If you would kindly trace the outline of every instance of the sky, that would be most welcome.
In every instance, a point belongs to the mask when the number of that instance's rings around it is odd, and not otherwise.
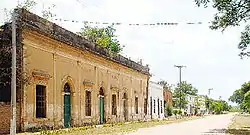
[[[179,80],[179,70],[173,65],[185,65],[182,71],[182,80],[190,83],[198,89],[200,94],[207,94],[209,88],[214,88],[211,92],[210,97],[217,99],[221,96],[223,100],[227,100],[234,90],[238,89],[245,82],[249,81],[250,71],[250,63],[249,59],[241,59],[238,55],[240,51],[236,48],[240,38],[240,33],[245,27],[241,26],[226,29],[223,33],[220,31],[213,31],[209,29],[209,21],[211,21],[216,10],[211,8],[199,8],[195,5],[194,0],[35,0],[38,4],[31,11],[41,16],[42,7],[47,7],[53,4],[57,5],[51,11],[56,14],[56,18],[84,21],[113,22],[120,22],[125,25],[116,26],[118,38],[121,44],[126,46],[121,54],[136,61],[142,59],[144,64],[149,64],[152,75],[151,80],[155,81],[164,80],[171,84],[176,84]],[[3,22],[6,17],[4,12],[4,8],[10,9],[15,7],[19,3],[25,0],[1,0],[0,9],[0,22]],[[76,32],[80,30],[83,26],[81,23],[61,22],[54,19],[53,22],[71,31]],[[155,23],[157,22],[176,22],[180,24],[176,26],[131,26],[125,24],[129,23]],[[203,22],[203,24],[197,25],[188,25],[187,22]]]

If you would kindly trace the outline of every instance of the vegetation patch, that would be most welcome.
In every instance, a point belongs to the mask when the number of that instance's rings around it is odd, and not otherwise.
[[[237,116],[236,114],[232,120],[232,124],[228,127],[230,128],[226,129],[226,133],[228,133],[234,135],[250,135],[250,115],[248,114],[237,114]]]
[[[114,124],[104,124],[101,126],[97,128],[94,128],[97,126],[89,126],[74,128],[63,129],[57,130],[40,130],[40,132],[38,133],[24,133],[25,135],[30,134],[50,135],[80,135],[84,134],[93,135],[112,135],[123,134],[129,132],[135,131],[139,129],[140,128],[145,128],[152,127],[154,126],[167,124],[180,122],[184,121],[197,119],[203,117],[183,117],[182,119],[178,119],[168,120],[167,119],[161,120],[152,120],[144,122],[142,121],[135,121],[126,123],[122,122]]]

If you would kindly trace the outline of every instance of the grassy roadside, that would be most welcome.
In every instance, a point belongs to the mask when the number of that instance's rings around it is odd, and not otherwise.
[[[226,131],[226,133],[230,134],[231,135],[250,135],[250,114],[236,114],[232,120],[232,123],[231,124]]]
[[[159,125],[174,123],[176,123],[184,121],[198,119],[203,117],[186,117],[181,119],[163,120],[155,120],[144,122],[137,122],[121,123],[113,124],[115,125],[109,124],[105,124],[99,127],[89,127],[91,126],[74,128],[65,129],[50,131],[44,131],[40,132],[40,134],[47,135],[89,135],[112,135],[123,134],[137,130],[140,128],[144,128],[151,127]],[[21,135],[28,135],[33,133],[21,133],[23,134],[18,134]]]

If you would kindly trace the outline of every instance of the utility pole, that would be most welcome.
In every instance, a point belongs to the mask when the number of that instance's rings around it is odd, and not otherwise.
[[[13,11],[12,20],[12,70],[11,87],[11,106],[12,110],[11,117],[12,115],[10,122],[10,135],[16,135],[16,10]]]
[[[182,84],[181,77],[182,74],[181,73],[183,67],[187,67],[186,66],[180,65],[175,65],[173,66],[179,68],[179,79],[180,83],[179,81],[180,93],[180,101],[179,106],[180,104],[180,111],[181,109],[181,99],[182,101],[181,96],[182,92],[181,85]]]
[[[212,89],[213,91],[213,88],[209,88],[208,90],[208,94],[209,96]]]
[[[207,101],[208,99],[207,103],[209,101],[209,97],[211,92],[212,89],[213,91],[213,88],[209,88],[208,91]],[[208,105],[207,112],[208,113],[210,113],[209,106],[211,105]]]

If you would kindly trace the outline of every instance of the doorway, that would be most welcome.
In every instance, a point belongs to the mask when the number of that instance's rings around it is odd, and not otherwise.
[[[99,111],[100,111],[99,116],[100,118],[99,117],[100,121],[100,124],[103,124],[104,122],[104,91],[102,87],[101,87],[99,91]]]
[[[127,121],[128,121],[128,104],[127,101],[128,103],[127,99],[128,101],[127,95],[125,92],[123,95],[123,110],[124,120]]]
[[[64,127],[68,128],[69,126],[70,128],[71,114],[71,97],[70,90],[71,92],[70,87],[70,86],[67,82],[64,86]]]

